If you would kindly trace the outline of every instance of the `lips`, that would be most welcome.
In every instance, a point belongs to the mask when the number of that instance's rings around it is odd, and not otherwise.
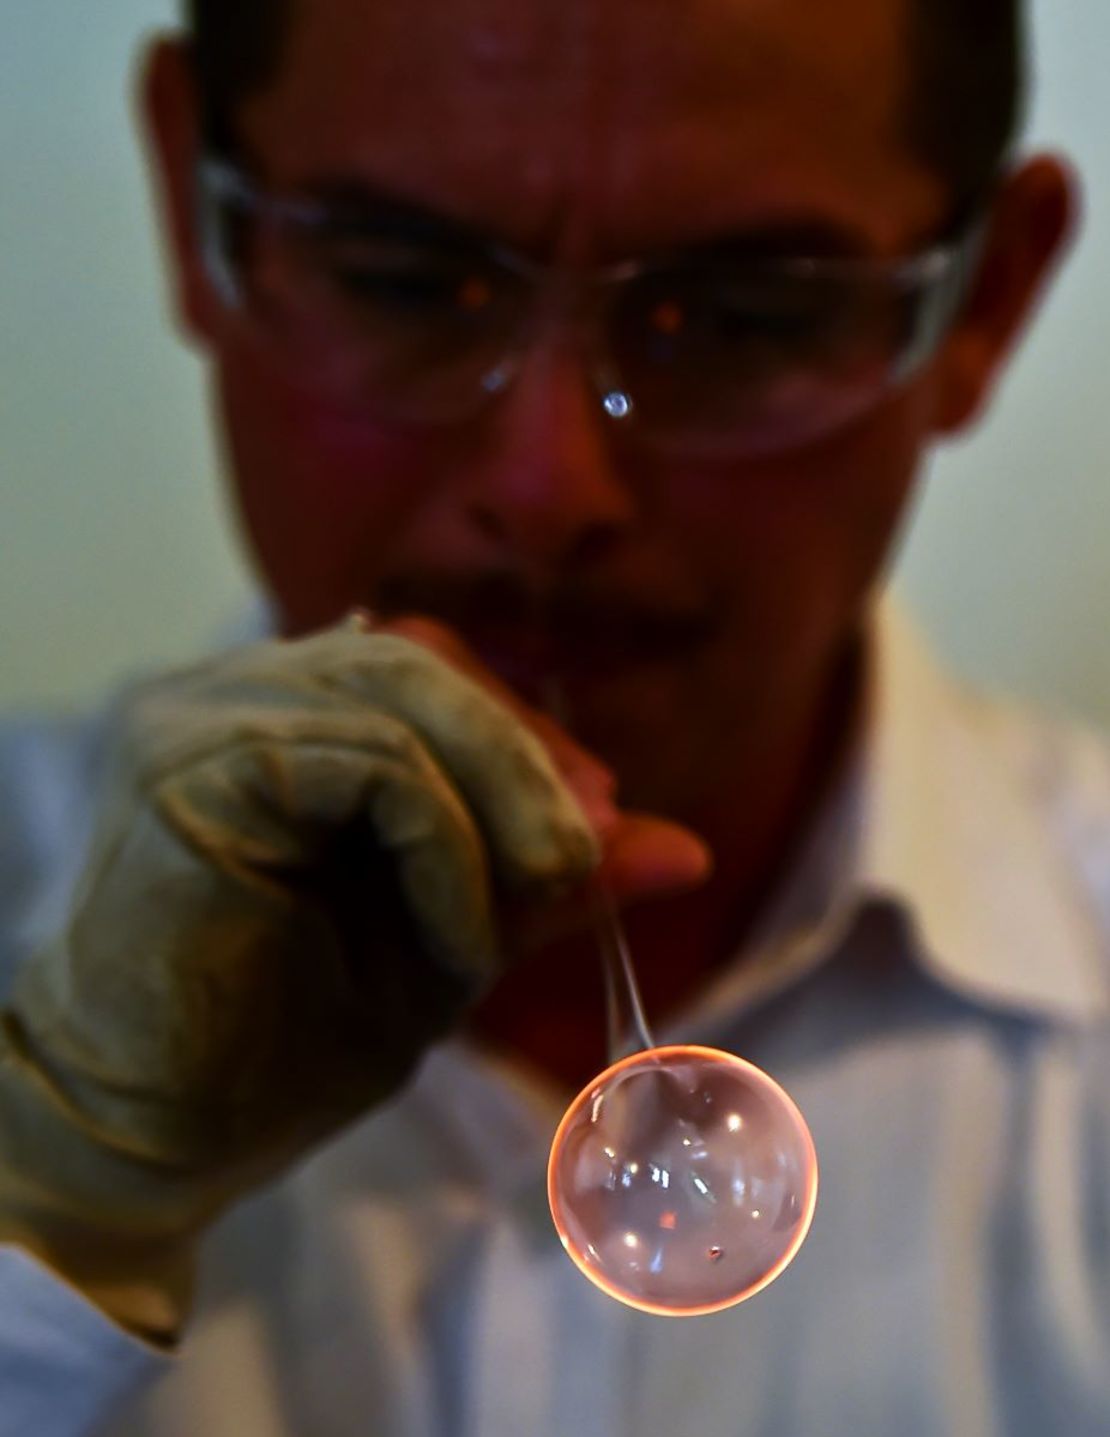
[[[707,639],[706,625],[674,617],[664,624],[657,614],[632,619],[626,612],[619,615],[597,614],[591,626],[564,627],[498,621],[469,626],[456,625],[481,659],[523,697],[543,707],[549,707],[553,683],[561,679],[615,680],[637,668],[680,661],[695,653]]]
[[[708,605],[694,606],[652,594],[605,591],[598,587],[565,586],[540,595],[509,574],[486,574],[466,577],[411,573],[389,577],[380,587],[370,606],[386,617],[421,614],[441,621],[459,634],[481,659],[523,696],[539,702],[553,677],[578,675],[595,679],[615,676],[643,665],[680,661],[692,655],[711,639],[717,628],[717,611]]]

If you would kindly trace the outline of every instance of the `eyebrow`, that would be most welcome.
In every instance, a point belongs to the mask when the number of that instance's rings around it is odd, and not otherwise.
[[[299,190],[326,211],[332,224],[356,232],[363,230],[433,246],[458,246],[475,249],[492,247],[498,243],[494,236],[475,225],[392,190],[361,179],[323,176],[298,186]]]
[[[297,187],[326,211],[334,225],[356,232],[363,230],[434,247],[461,247],[474,250],[495,249],[514,243],[493,232],[386,187],[359,177],[321,175]],[[875,253],[863,232],[816,216],[801,215],[747,224],[701,238],[650,247],[643,257],[709,263],[791,258],[865,258]]]
[[[818,217],[801,217],[761,222],[756,221],[742,228],[726,231],[705,239],[682,245],[679,252],[706,261],[799,258],[859,259],[875,255],[874,247],[862,232]]]

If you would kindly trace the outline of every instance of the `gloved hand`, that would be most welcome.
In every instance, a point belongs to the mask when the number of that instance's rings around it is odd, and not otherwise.
[[[123,707],[111,780],[66,932],[26,965],[0,1018],[0,1239],[25,1244],[124,1325],[160,1341],[174,1338],[187,1311],[194,1239],[221,1209],[397,1089],[428,1044],[443,1034],[498,973],[495,895],[544,899],[582,878],[600,857],[594,832],[543,745],[505,704],[419,643],[345,626],[296,642],[265,642],[138,686]]]

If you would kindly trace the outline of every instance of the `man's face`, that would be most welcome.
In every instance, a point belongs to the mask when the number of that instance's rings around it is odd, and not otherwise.
[[[206,337],[215,359],[218,391],[242,517],[289,636],[329,624],[355,604],[438,613],[517,686],[542,692],[541,671],[555,669],[576,730],[618,769],[627,801],[680,813],[719,783],[724,767],[755,772],[782,729],[815,705],[860,618],[899,519],[933,415],[930,372],[831,438],[759,459],[685,460],[639,447],[603,412],[575,344],[556,332],[537,344],[514,386],[479,418],[448,430],[401,430],[334,406],[265,363],[232,318],[215,318]],[[874,257],[904,254],[931,238],[947,216],[943,186],[906,152],[897,120],[908,77],[902,0],[462,0],[417,9],[387,0],[301,0],[277,81],[242,106],[238,131],[268,183],[293,189],[340,177],[396,193],[549,262],[584,266],[728,236],[802,224]]]

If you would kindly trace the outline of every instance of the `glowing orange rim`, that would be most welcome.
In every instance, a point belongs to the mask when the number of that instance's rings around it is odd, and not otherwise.
[[[719,1312],[750,1298],[774,1281],[792,1261],[808,1234],[817,1201],[818,1177],[816,1151],[809,1129],[800,1110],[783,1088],[763,1070],[731,1053],[704,1046],[676,1044],[636,1052],[610,1066],[590,1082],[569,1105],[560,1122],[552,1141],[547,1177],[547,1193],[552,1218],[565,1252],[588,1280],[612,1298],[636,1310],[667,1317],[692,1317]],[[565,1130],[601,1084],[628,1067],[643,1064],[649,1054],[661,1058],[679,1055],[706,1058],[740,1069],[761,1088],[781,1102],[794,1117],[808,1152],[808,1180],[803,1216],[798,1230],[787,1251],[764,1277],[738,1294],[717,1302],[681,1307],[668,1307],[635,1298],[613,1284],[579,1255],[559,1217],[555,1193],[554,1168]]]

